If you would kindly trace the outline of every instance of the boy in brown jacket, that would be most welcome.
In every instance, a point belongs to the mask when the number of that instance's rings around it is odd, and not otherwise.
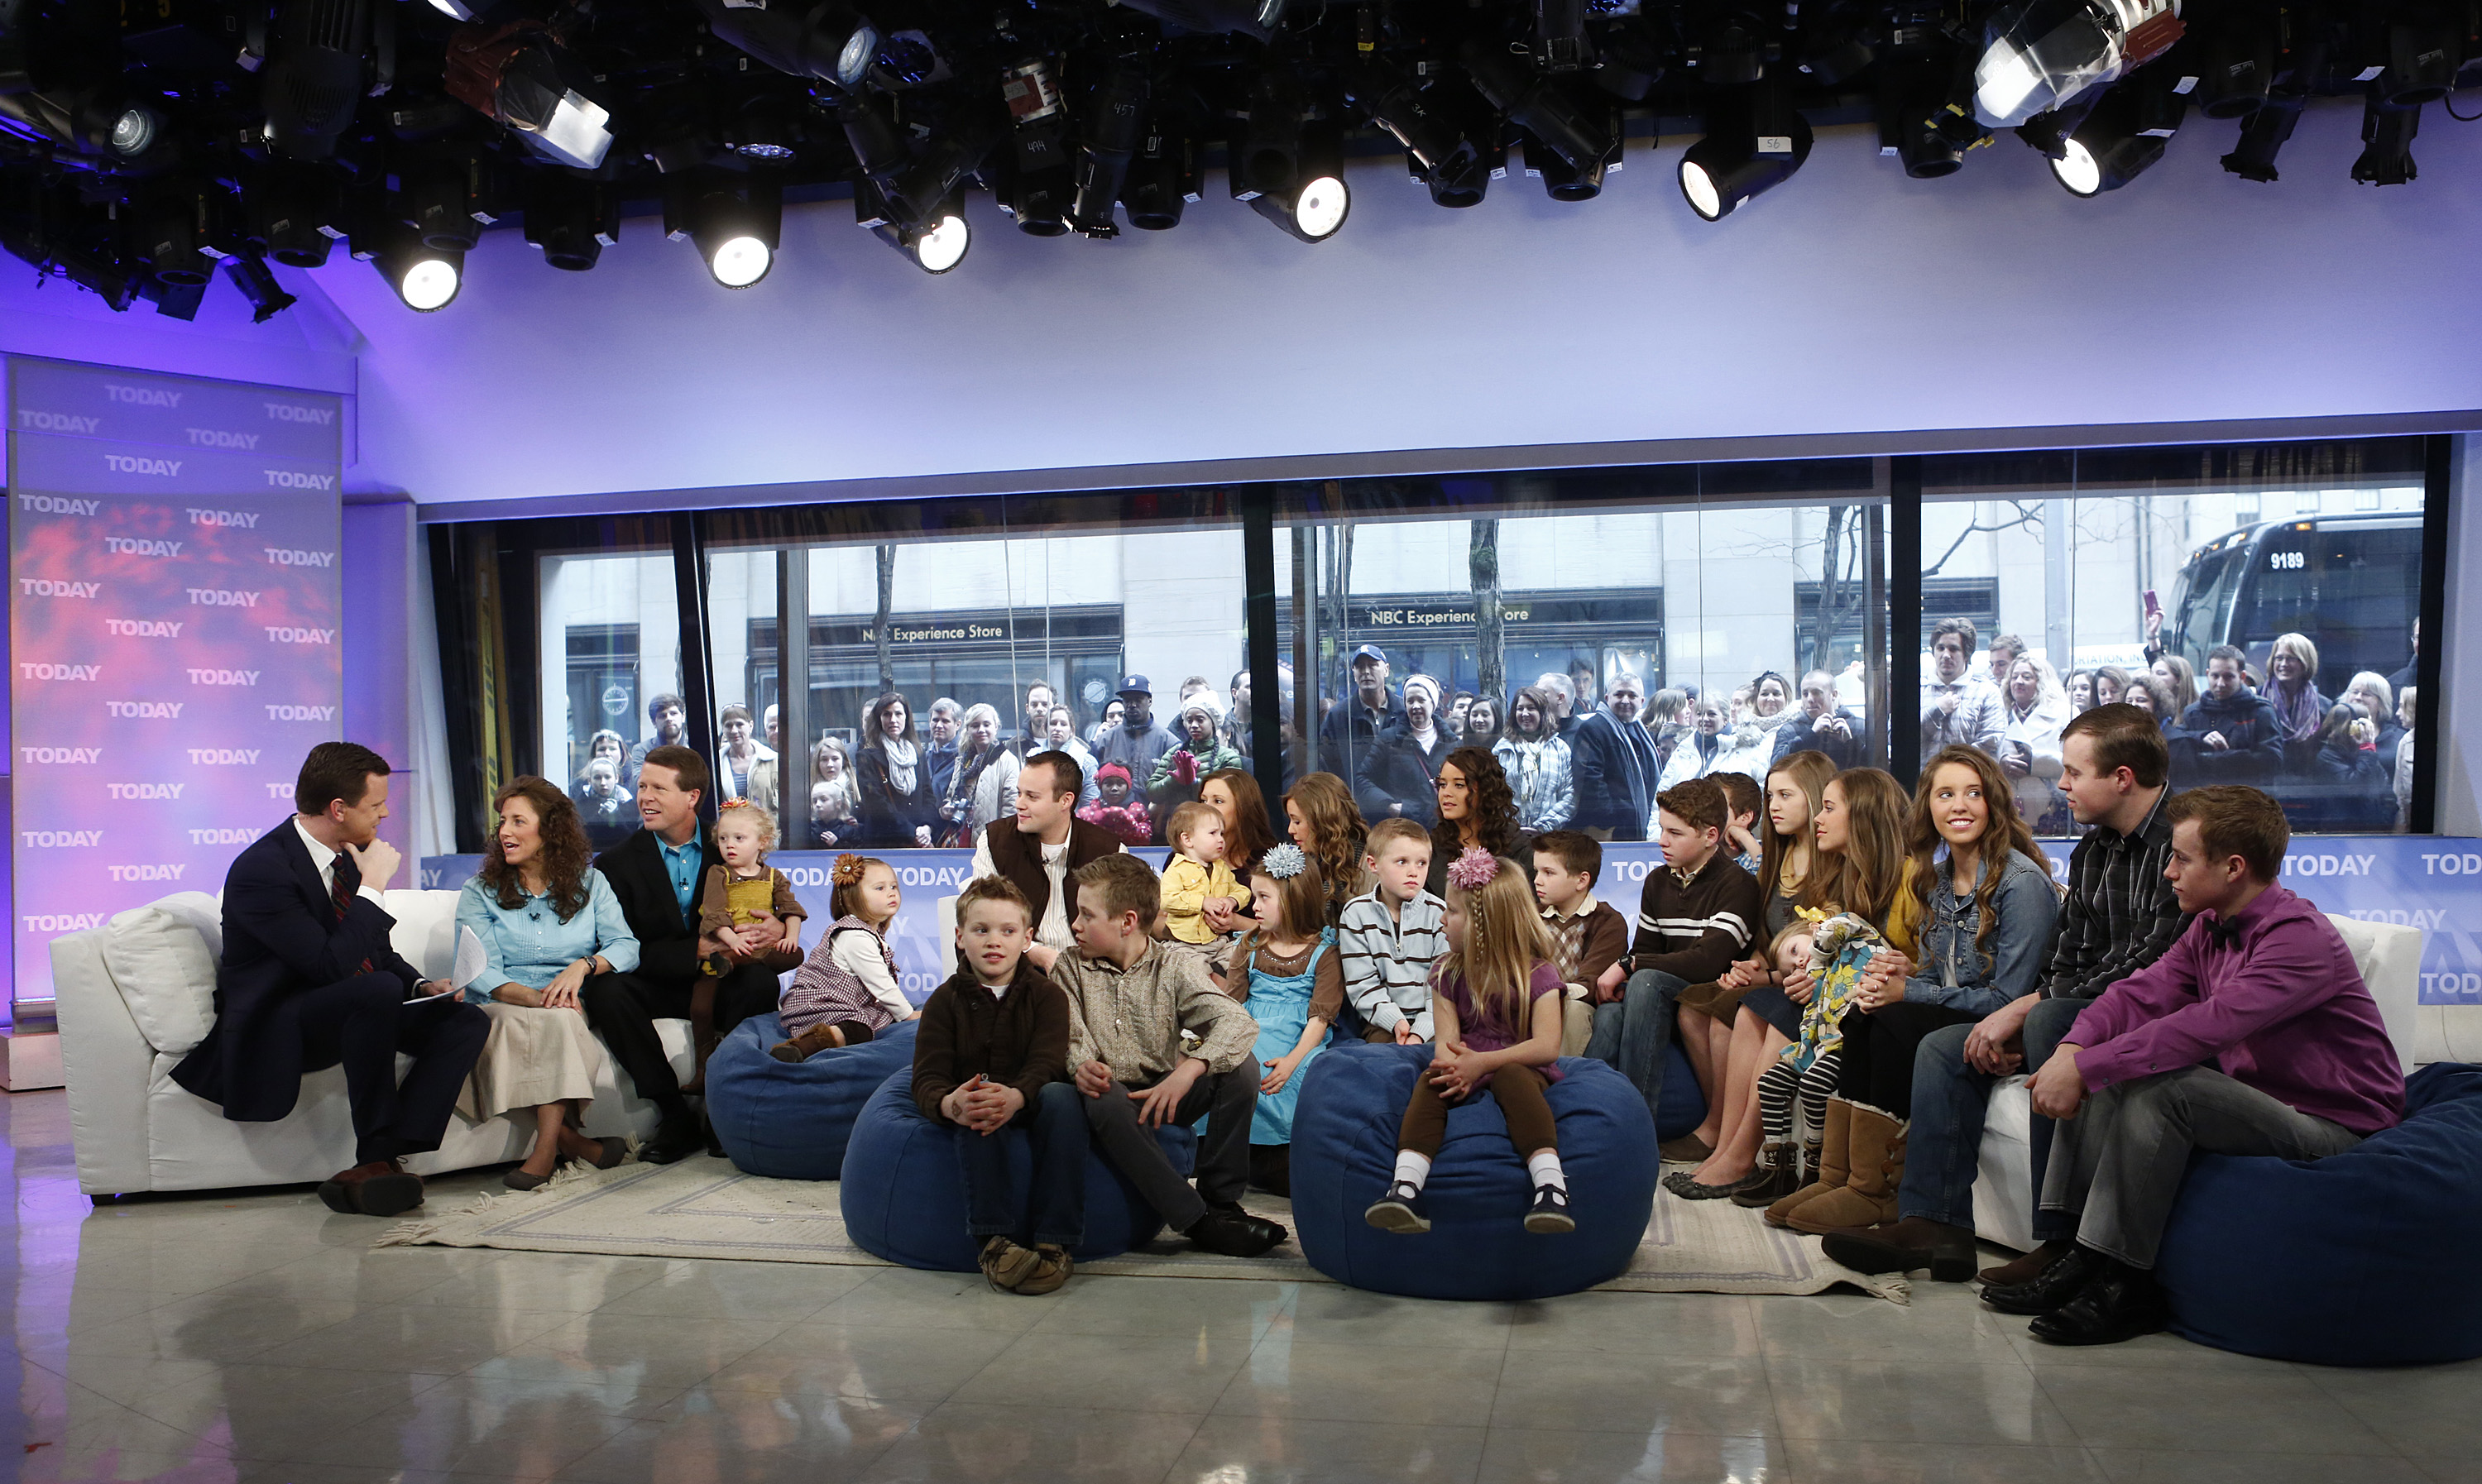
[[[925,1116],[958,1127],[957,1153],[966,1187],[968,1231],[982,1241],[979,1265],[993,1288],[1029,1295],[1048,1294],[1063,1286],[1073,1270],[1069,1250],[1082,1238],[1084,1184],[1088,1133],[1084,1101],[1067,1076],[1070,1020],[1068,996],[1025,957],[1034,922],[1024,893],[1003,877],[970,880],[958,898],[957,946],[964,968],[936,990],[921,1011],[911,1086],[912,1098]],[[1015,1208],[1003,1129],[1026,1127],[1033,1143],[1033,1180],[1026,1212]]]

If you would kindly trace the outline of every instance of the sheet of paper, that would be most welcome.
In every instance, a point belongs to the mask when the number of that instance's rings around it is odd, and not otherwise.
[[[470,927],[460,925],[453,967],[449,978],[452,989],[463,989],[483,975],[488,967],[488,955],[478,937]]]

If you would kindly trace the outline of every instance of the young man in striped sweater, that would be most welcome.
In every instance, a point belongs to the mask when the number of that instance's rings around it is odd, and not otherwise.
[[[1756,879],[1740,867],[1720,842],[1729,816],[1727,795],[1711,779],[1695,779],[1665,791],[1657,797],[1657,835],[1666,863],[1647,876],[1629,961],[1630,976],[1614,998],[1598,991],[1592,1034],[1585,1055],[1605,1061],[1629,1077],[1645,1097],[1650,1113],[1658,1112],[1677,996],[1688,985],[1711,982],[1748,949],[1761,920],[1764,900]],[[1707,1068],[1696,1068],[1711,1103],[1716,1089]],[[1693,1158],[1690,1149],[1666,1146],[1666,1159]]]

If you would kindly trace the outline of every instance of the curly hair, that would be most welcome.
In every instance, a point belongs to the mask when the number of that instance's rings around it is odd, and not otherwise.
[[[538,821],[541,867],[557,918],[566,923],[588,906],[589,895],[585,878],[591,862],[591,847],[576,808],[564,789],[540,776],[521,776],[505,784],[492,799],[493,812],[505,816],[508,802],[521,798],[532,806]],[[504,860],[498,829],[488,832],[486,855],[477,876],[504,911],[523,905],[522,870]]]
[[[1345,903],[1364,889],[1360,861],[1365,852],[1366,830],[1348,785],[1336,775],[1321,771],[1305,775],[1283,798],[1286,805],[1296,809],[1310,832],[1311,843],[1304,847],[1313,856],[1329,893],[1329,919],[1332,926]]]
[[[1489,751],[1476,747],[1459,747],[1442,758],[1442,767],[1455,766],[1467,782],[1469,790],[1468,814],[1464,824],[1473,831],[1471,842],[1497,857],[1514,856],[1521,833],[1513,793],[1501,765]],[[1441,818],[1433,828],[1435,859],[1452,860],[1469,844],[1461,833],[1460,825]]]
[[[1978,841],[1980,880],[1972,891],[1978,922],[1974,944],[1988,973],[1995,967],[1990,941],[1998,923],[1992,902],[2002,881],[2010,854],[2020,854],[2048,869],[2047,861],[2017,808],[2013,787],[1995,760],[1976,747],[1950,744],[1935,755],[1923,770],[1906,826],[1911,871],[1908,886],[1921,923],[1930,923],[1937,856],[1946,842],[1937,827],[1936,777],[1942,768],[1961,765],[1974,774],[1988,814]]]

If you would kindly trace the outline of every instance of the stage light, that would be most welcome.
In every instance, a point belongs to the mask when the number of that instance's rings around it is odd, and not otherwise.
[[[1776,84],[1763,85],[1718,94],[1709,105],[1704,136],[1686,149],[1677,169],[1678,184],[1691,208],[1706,221],[1717,221],[1797,172],[1814,146],[1812,128]]]
[[[780,183],[769,178],[749,177],[736,184],[710,179],[688,190],[686,203],[676,211],[673,198],[667,198],[667,233],[674,239],[688,236],[719,284],[731,289],[747,288],[762,280],[771,270],[780,235],[781,206]]]
[[[282,0],[277,13],[271,56],[261,72],[261,102],[266,118],[265,140],[279,154],[301,160],[329,160],[362,97],[370,91],[375,73],[374,50],[382,46],[392,56],[393,6],[377,0]]]
[[[1543,70],[1549,72],[1572,72],[1580,70],[1593,61],[1593,53],[1585,34],[1587,0],[1534,0],[1536,56]]]
[[[2221,12],[2213,20],[2204,40],[2197,65],[2200,81],[2195,94],[2203,116],[2214,119],[2244,119],[2267,103],[2282,50],[2278,18],[2272,11],[2233,11]]]
[[[119,174],[140,174],[169,162],[172,154],[162,116],[146,105],[121,101],[116,93],[100,89],[48,93],[12,92],[0,85],[0,135],[13,134],[88,159]]]
[[[1430,187],[1436,203],[1456,209],[1480,203],[1489,182],[1488,171],[1478,170],[1483,152],[1436,90],[1428,89],[1384,63],[1372,63],[1346,80],[1346,97],[1403,146],[1413,163],[1414,175]]]
[[[2417,171],[2409,149],[2418,130],[2420,106],[2400,107],[2386,101],[2380,85],[2374,83],[2366,99],[2362,128],[2364,148],[2352,167],[2351,178],[2357,182],[2379,186],[2406,184],[2417,177]]]
[[[1580,176],[1598,172],[1615,152],[1618,140],[1606,111],[1583,106],[1556,82],[1528,68],[1520,60],[1477,39],[1467,43],[1461,54],[1476,89],[1487,101],[1568,164]]]
[[[132,204],[132,254],[146,265],[154,278],[167,284],[193,286],[210,282],[215,259],[207,253],[206,198],[200,189],[176,186]]]
[[[2049,162],[2056,180],[2073,195],[2088,198],[2123,187],[2161,158],[2168,140],[2178,128],[2186,100],[2170,77],[2151,78],[2141,74],[2107,91],[2060,141],[2061,152]]]
[[[1149,60],[1143,55],[1125,55],[1116,60],[1092,96],[1085,113],[1086,126],[1079,144],[1069,219],[1078,231],[1094,239],[1114,237],[1113,209],[1122,191],[1132,157],[1145,137],[1147,106],[1151,83]]]
[[[224,266],[226,277],[253,305],[253,324],[261,324],[298,302],[296,297],[286,292],[277,280],[263,259],[253,254],[244,254],[227,259]]]
[[[1286,13],[1288,0],[1123,0],[1131,8],[1184,30],[1205,34],[1241,34],[1263,41],[1272,38]]]
[[[1168,230],[1179,225],[1186,204],[1199,199],[1199,185],[1194,144],[1185,136],[1169,132],[1159,119],[1150,118],[1123,182],[1122,203],[1130,226],[1146,230]]]
[[[546,265],[567,272],[587,272],[596,266],[602,248],[615,244],[620,227],[619,203],[611,192],[599,184],[563,172],[542,172],[535,179],[525,209],[524,239],[542,252]]]
[[[2244,120],[2234,149],[2221,158],[2222,169],[2255,182],[2273,183],[2280,178],[2275,160],[2283,146],[2289,141],[2301,118],[2306,98],[2299,95],[2275,95]]]
[[[865,179],[858,183],[855,195],[857,222],[917,266],[934,275],[948,273],[962,262],[970,247],[971,233],[959,199],[942,199],[913,221],[900,221],[897,208],[874,182]]]
[[[2172,0],[2016,0],[1994,13],[1985,23],[1985,45],[1974,70],[1974,104],[1980,122],[1993,128],[2015,125],[2113,81],[2165,50],[2184,33]]]
[[[427,248],[409,228],[396,225],[384,230],[376,249],[356,242],[353,255],[365,258],[407,306],[417,312],[436,312],[455,301],[462,287],[462,253]]]
[[[1328,240],[1349,215],[1350,192],[1344,180],[1341,127],[1312,101],[1297,75],[1272,66],[1262,72],[1252,95],[1248,123],[1232,151],[1228,177],[1231,196],[1290,235],[1310,244]]]
[[[791,75],[829,81],[848,90],[860,86],[879,57],[884,36],[863,14],[840,0],[828,0],[804,12],[788,7],[779,9],[749,5],[739,0],[697,0],[713,35],[765,65]]]
[[[1746,10],[1726,10],[1711,15],[1696,38],[1698,43],[1690,60],[1698,81],[1714,88],[1746,86],[1756,82],[1766,75],[1766,51],[1774,30],[1765,19]]]
[[[1067,234],[1073,183],[1062,93],[1046,59],[1029,56],[1002,72],[1001,95],[1012,116],[1012,149],[1002,154],[1003,170],[998,192],[1004,209],[1016,219],[1019,230],[1033,236],[1053,237]],[[1109,201],[1103,203],[1108,232]]]
[[[442,80],[449,94],[514,131],[532,147],[559,163],[589,172],[600,166],[613,142],[607,110],[567,84],[556,50],[558,35],[541,22],[528,19],[498,25],[479,21],[462,26],[449,39]]]
[[[2387,68],[2376,81],[2384,103],[2398,109],[2415,108],[2445,98],[2453,90],[2466,54],[2467,26],[2464,7],[2446,11],[2409,13],[2387,28]]]

